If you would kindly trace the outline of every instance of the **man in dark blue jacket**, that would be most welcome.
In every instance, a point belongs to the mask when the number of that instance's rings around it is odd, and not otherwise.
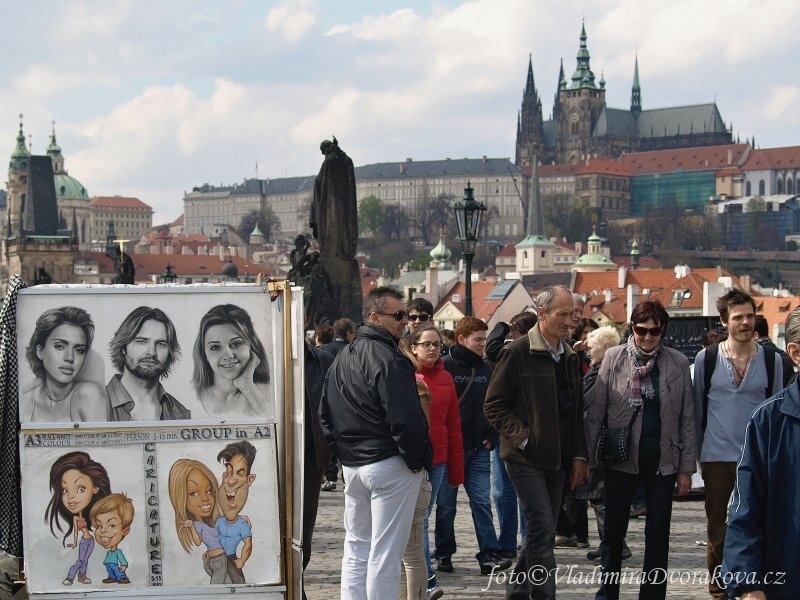
[[[325,438],[342,463],[345,483],[345,537],[341,579],[341,597],[356,600],[390,599],[398,597],[401,559],[409,538],[414,511],[426,468],[431,469],[432,455],[427,422],[418,397],[413,363],[398,349],[398,342],[408,321],[402,295],[392,288],[380,287],[372,290],[365,297],[362,311],[363,323],[358,331],[356,340],[338,353],[326,379],[320,410],[320,421]]]
[[[729,597],[740,596],[742,600],[800,599],[800,521],[796,518],[800,511],[800,484],[797,477],[800,472],[800,383],[796,381],[757,408],[747,425],[742,453],[737,469],[736,481],[731,501],[723,555],[722,574]],[[800,365],[800,308],[796,308],[787,316],[785,336],[788,354],[795,365]]]
[[[482,574],[490,574],[496,570],[511,567],[511,560],[497,556],[499,549],[497,535],[493,522],[490,499],[490,452],[498,441],[498,434],[489,424],[483,412],[484,402],[492,371],[489,361],[483,358],[488,327],[481,319],[468,315],[458,322],[455,332],[456,341],[449,354],[443,358],[445,368],[453,377],[459,401],[464,457],[464,484],[469,500],[479,551],[476,555]],[[456,552],[454,525],[458,488],[443,484],[438,493],[435,534],[436,542],[437,571],[453,572],[451,556]]]

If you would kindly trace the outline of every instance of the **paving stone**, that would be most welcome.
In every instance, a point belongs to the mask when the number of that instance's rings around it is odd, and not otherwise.
[[[707,592],[706,547],[696,542],[705,540],[706,519],[702,500],[693,499],[674,502],[671,531],[669,569],[672,579],[668,586],[667,597],[671,600],[695,600],[709,597]],[[315,530],[312,556],[305,575],[306,593],[309,600],[330,600],[340,597],[340,575],[343,541],[343,494],[340,484],[335,492],[321,492],[318,519]],[[504,597],[505,587],[489,577],[481,575],[474,556],[478,549],[466,494],[462,488],[459,492],[455,527],[458,550],[453,557],[455,573],[438,573],[439,583],[448,598],[463,600]],[[560,578],[557,587],[558,599],[584,600],[593,598],[598,586],[590,578],[599,574],[599,568],[586,559],[587,548],[560,548],[555,550]],[[640,571],[643,559],[645,518],[633,518],[630,522],[627,540],[634,557],[623,562],[623,574],[633,580]],[[638,598],[638,583],[623,583],[620,598]],[[590,542],[594,549],[598,544],[593,513],[590,511]]]

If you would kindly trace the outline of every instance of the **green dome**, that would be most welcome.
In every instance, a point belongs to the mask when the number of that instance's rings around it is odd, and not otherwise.
[[[59,173],[54,175],[56,193],[58,198],[75,198],[88,200],[89,198],[88,194],[84,186],[76,179],[64,173]]]
[[[584,266],[593,265],[597,266],[602,265],[610,266],[615,265],[612,260],[603,254],[595,253],[588,253],[580,256],[575,264]]]

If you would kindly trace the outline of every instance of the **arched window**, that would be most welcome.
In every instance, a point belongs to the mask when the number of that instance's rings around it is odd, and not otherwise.
[[[745,185],[745,194],[746,196],[750,196],[751,194],[751,182],[748,180]]]
[[[787,178],[786,185],[786,193],[789,194],[793,194],[794,192],[794,183],[792,179],[791,178]]]
[[[758,186],[759,192],[758,192],[760,196],[764,196],[765,194],[765,182],[762,178],[761,180],[760,178]]]
[[[780,178],[777,179],[776,193],[778,194],[782,194],[783,192],[783,180]]]

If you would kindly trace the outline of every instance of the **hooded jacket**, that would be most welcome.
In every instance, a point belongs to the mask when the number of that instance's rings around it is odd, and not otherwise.
[[[484,448],[483,441],[488,439],[493,448],[497,443],[498,435],[488,422],[483,411],[486,393],[492,374],[492,368],[490,363],[477,354],[461,344],[456,343],[451,347],[450,354],[442,358],[446,370],[452,375],[459,400],[459,406],[461,425],[463,448],[467,450],[478,450]]]
[[[445,370],[442,358],[438,360],[431,366],[420,365],[418,374],[428,386],[432,399],[429,409],[430,438],[433,449],[433,465],[447,463],[447,482],[456,487],[464,482],[464,459],[462,443],[462,435],[458,401],[452,376]]]
[[[327,375],[320,407],[320,422],[325,439],[343,465],[352,467],[370,464],[399,455],[413,472],[432,467],[432,452],[428,431],[428,423],[422,410],[418,394],[413,363],[399,349],[396,342],[389,333],[373,324],[367,323],[360,326],[356,340],[338,353]]]

